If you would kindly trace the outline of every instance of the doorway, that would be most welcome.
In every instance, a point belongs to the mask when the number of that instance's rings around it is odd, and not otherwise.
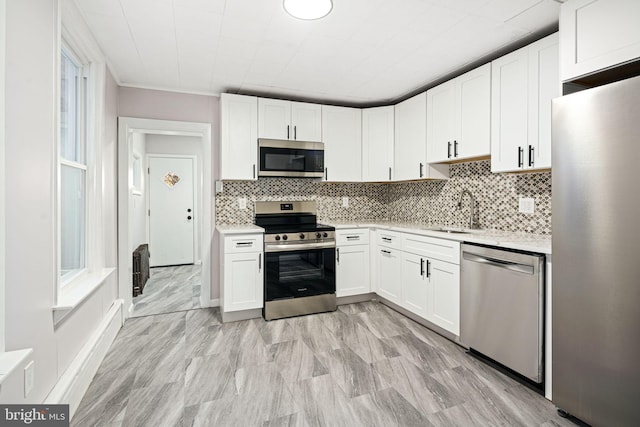
[[[211,176],[212,159],[210,124],[130,118],[120,117],[119,122],[119,170],[118,174],[119,296],[124,300],[127,317],[163,313],[217,305],[211,299],[211,246],[213,230]],[[148,244],[151,264],[150,277],[141,294],[133,298],[133,274],[132,251],[141,244]]]

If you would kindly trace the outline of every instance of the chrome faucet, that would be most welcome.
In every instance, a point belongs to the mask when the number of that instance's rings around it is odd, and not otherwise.
[[[458,209],[462,209],[462,201],[465,194],[469,195],[470,201],[470,206],[469,227],[470,229],[474,229],[474,220],[475,200],[473,196],[469,190],[467,189],[466,189],[461,192],[458,202]]]

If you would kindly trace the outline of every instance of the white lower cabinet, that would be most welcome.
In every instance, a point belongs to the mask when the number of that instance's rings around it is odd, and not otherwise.
[[[244,310],[258,309],[263,307],[263,276],[264,272],[263,245],[263,238],[261,234],[252,234],[250,235],[225,235],[222,239],[222,245],[221,298],[221,311],[225,313]]]
[[[350,230],[336,230],[336,296],[340,297],[365,294],[371,292],[370,277],[369,228],[362,228]]]
[[[424,257],[404,252],[402,254],[401,280],[402,288],[402,306],[408,310],[426,319],[429,313],[428,302],[429,304],[430,284],[426,277],[426,261]]]
[[[460,266],[458,265],[433,259],[429,260],[428,277],[431,299],[430,312],[426,318],[431,322],[456,335],[459,335],[460,301]]]
[[[391,248],[383,247],[378,247],[375,259],[377,266],[377,294],[394,303],[401,305],[402,301],[401,296],[401,279],[400,281],[402,267],[400,251]]]

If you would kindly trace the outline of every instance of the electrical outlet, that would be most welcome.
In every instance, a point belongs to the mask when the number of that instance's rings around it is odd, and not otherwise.
[[[34,361],[31,361],[24,369],[24,396],[26,399],[31,392],[34,386],[34,380],[35,382],[34,373]]]
[[[222,193],[223,191],[223,181],[217,180],[219,181],[215,181],[215,192],[218,193]]]
[[[520,197],[519,202],[519,212],[522,213],[529,214],[533,214],[535,210],[535,203],[534,198],[530,198]]]
[[[348,208],[349,206],[349,198],[347,197],[342,197],[342,205],[344,208]]]
[[[238,200],[238,205],[239,209],[243,209],[241,210],[247,209],[247,198],[245,197],[239,197]]]

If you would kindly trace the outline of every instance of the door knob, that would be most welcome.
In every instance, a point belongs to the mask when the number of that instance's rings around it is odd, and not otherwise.
[[[188,216],[187,219],[190,220],[193,218],[190,216]]]
[[[189,208],[188,207],[187,212],[191,212],[191,208]]]

